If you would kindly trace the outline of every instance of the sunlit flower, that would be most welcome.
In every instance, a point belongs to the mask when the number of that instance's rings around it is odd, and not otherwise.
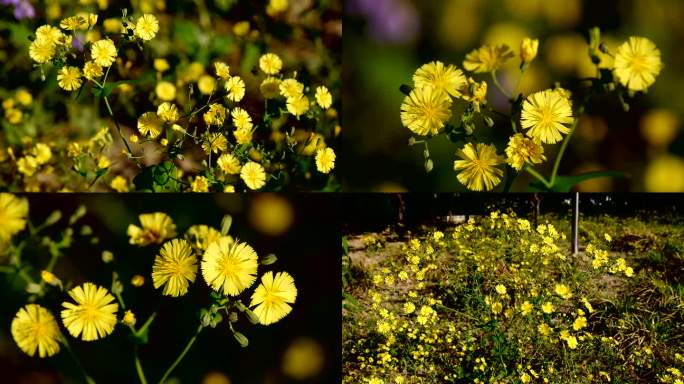
[[[227,150],[227,139],[222,133],[216,132],[217,133],[210,134],[206,136],[204,142],[202,143],[202,147],[207,155],[209,152],[218,153]]]
[[[521,115],[521,122],[522,128],[529,130],[525,133],[536,140],[549,144],[553,144],[563,139],[562,134],[566,134],[570,132],[570,128],[565,125],[573,123],[572,111],[571,104],[568,98],[564,97],[562,93],[552,90],[545,90],[533,94],[527,97],[523,105],[523,109]]]
[[[422,66],[413,74],[413,80],[416,88],[429,87],[444,92],[453,97],[457,97],[461,95],[460,90],[466,82],[466,78],[461,70],[452,65],[445,66],[441,61],[433,61]]]
[[[281,95],[287,99],[302,95],[304,90],[304,85],[295,79],[289,78],[280,82],[279,87]]]
[[[157,116],[161,118],[163,121],[172,123],[177,121],[179,117],[178,107],[174,104],[168,102],[164,102],[158,106],[157,112]]]
[[[456,160],[454,163],[454,170],[460,171],[457,177],[459,181],[469,189],[474,191],[491,190],[500,182],[504,172],[496,166],[503,163],[503,158],[497,155],[495,145],[479,143],[475,145],[468,143],[456,153],[463,160]]]
[[[64,35],[58,28],[48,25],[44,25],[36,29],[35,33],[36,37],[36,40],[40,40],[55,45],[59,44],[63,39]]]
[[[215,62],[214,64],[216,76],[224,80],[227,80],[231,77],[230,72],[230,68],[226,63],[222,62]]]
[[[152,269],[152,278],[154,287],[158,289],[162,286],[164,286],[162,293],[164,295],[178,297],[186,294],[190,283],[194,282],[197,271],[197,259],[194,254],[192,249],[187,241],[182,239],[174,239],[165,243],[156,257]]]
[[[79,29],[84,29],[88,28],[88,23],[83,17],[77,16],[72,16],[61,20],[60,27],[66,30],[71,30],[71,31]]]
[[[569,299],[572,297],[572,293],[570,289],[567,285],[563,284],[556,284],[554,290],[555,293],[559,296],[564,299]]]
[[[206,95],[212,94],[214,92],[216,85],[216,81],[212,76],[208,75],[202,75],[199,79],[197,83],[199,91],[203,94]]]
[[[630,37],[628,41],[622,44],[617,50],[615,54],[614,65],[614,73],[621,84],[634,91],[644,91],[655,82],[655,78],[660,72],[663,66],[660,51],[651,40],[641,37]]]
[[[299,95],[287,99],[287,103],[286,105],[288,112],[297,117],[298,117],[306,113],[309,109],[310,104],[308,98],[304,95]]]
[[[245,84],[243,80],[238,76],[234,76],[229,79],[225,82],[225,87],[227,94],[227,98],[235,102],[238,102],[242,100],[245,94]]]
[[[29,49],[29,54],[32,60],[38,63],[44,63],[50,60],[54,56],[55,52],[55,45],[51,42],[47,40],[36,39],[30,44]]]
[[[77,303],[65,302],[61,303],[64,308],[61,312],[62,321],[71,335],[77,338],[81,336],[82,340],[87,341],[92,341],[107,336],[112,332],[117,321],[116,316],[118,309],[118,304],[114,302],[114,298],[105,288],[97,286],[92,283],[87,282],[82,285],[74,288],[69,291],[69,296]]]
[[[68,91],[72,91],[77,89],[81,86],[82,82],[80,69],[78,67],[68,66],[63,66],[59,71],[57,77],[58,85],[62,88]]]
[[[205,176],[199,175],[197,176],[196,176],[191,184],[191,188],[192,192],[208,192],[209,190],[209,184],[208,180]]]
[[[127,310],[124,314],[122,321],[125,325],[132,327],[136,324],[136,319],[135,315],[131,310]]]
[[[329,109],[332,104],[332,96],[329,91],[327,87],[323,86],[316,87],[315,97],[317,104],[323,109]]]
[[[206,225],[193,225],[186,231],[185,236],[186,240],[190,242],[193,246],[200,250],[205,251],[209,245],[219,240],[222,236],[220,232],[214,228]]]
[[[536,57],[538,52],[539,40],[535,39],[525,38],[521,43],[520,52],[520,56],[522,64],[528,64],[533,61]]]
[[[117,51],[115,46],[112,40],[108,39],[102,39],[104,40],[99,40],[93,43],[91,47],[91,57],[94,62],[102,67],[107,67],[111,66],[114,62],[117,56]]]
[[[315,158],[316,167],[319,172],[327,174],[334,168],[335,164],[336,155],[333,149],[328,147],[328,148],[321,149],[317,150]]]
[[[28,200],[24,198],[20,198],[8,193],[0,193],[0,224],[0,243],[6,242],[17,233],[23,230],[26,226],[29,207]]]
[[[137,128],[143,135],[148,136],[154,139],[159,136],[163,128],[163,122],[155,112],[145,112],[138,118],[137,123]]]
[[[204,113],[203,118],[207,125],[214,125],[221,126],[224,124],[226,113],[226,108],[222,105],[218,103],[214,103],[210,105],[208,110]]]
[[[139,37],[143,40],[150,40],[154,38],[159,30],[159,24],[158,20],[154,15],[150,14],[145,14],[139,18],[135,26],[135,35]]]
[[[474,50],[467,54],[463,63],[463,67],[468,71],[478,73],[492,72],[498,69],[510,58],[514,56],[514,52],[510,51],[508,46],[504,44],[494,46],[492,45],[486,45]]]
[[[90,80],[93,80],[98,78],[104,74],[103,69],[100,65],[97,64],[93,61],[88,61],[84,64],[83,71],[84,77]]]
[[[224,153],[218,158],[217,163],[219,167],[224,173],[234,175],[239,174],[241,170],[241,166],[239,160],[233,155],[228,153]]]
[[[513,168],[517,170],[521,170],[525,166],[526,162],[530,162],[536,164],[546,160],[544,152],[543,146],[531,139],[524,136],[520,133],[517,133],[509,138],[508,146],[505,150],[508,164]]]
[[[400,117],[403,125],[418,135],[436,135],[444,129],[445,124],[451,117],[451,110],[452,100],[446,93],[435,90],[430,87],[423,87],[421,88],[414,88],[409,95],[405,97],[401,107]]]
[[[59,341],[61,337],[61,333],[57,322],[52,314],[48,309],[36,304],[28,304],[18,310],[11,324],[11,333],[14,340],[21,350],[30,356],[35,356],[37,351],[40,358],[49,357],[54,355],[59,352],[60,348]]]
[[[550,314],[551,312],[552,314],[555,309],[552,303],[550,302],[544,302],[541,307],[543,313]]]
[[[203,276],[208,285],[213,289],[227,295],[236,296],[244,290],[252,285],[256,279],[257,265],[257,255],[253,248],[246,243],[238,242],[234,242],[230,237],[224,237],[210,244],[204,254],[202,259],[201,266]]]
[[[138,215],[142,227],[130,224],[127,231],[130,238],[129,243],[135,245],[144,246],[155,243],[160,244],[166,240],[176,236],[176,225],[170,217],[164,213],[158,212]]]
[[[241,178],[245,183],[247,187],[253,190],[257,190],[263,187],[266,183],[266,174],[263,166],[258,163],[250,161],[242,166],[240,174]]]
[[[173,101],[176,96],[176,87],[171,83],[167,81],[160,81],[155,88],[155,92],[158,98],[164,101]]]
[[[262,71],[268,75],[274,75],[279,73],[282,68],[282,61],[279,56],[272,53],[266,53],[260,57],[259,62],[259,66]]]
[[[231,111],[232,121],[233,119],[233,125],[238,129],[251,129],[253,126],[252,119],[248,113],[248,112],[238,106]]]
[[[291,312],[292,308],[290,304],[295,302],[297,295],[297,290],[294,283],[294,279],[286,272],[279,272],[274,275],[270,270],[261,277],[261,283],[255,290],[251,298],[250,307],[255,307],[253,310],[259,319],[260,323],[264,325],[268,325],[277,322]]]

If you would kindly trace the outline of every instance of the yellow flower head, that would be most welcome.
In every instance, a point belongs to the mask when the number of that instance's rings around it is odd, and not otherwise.
[[[204,142],[202,143],[202,147],[207,154],[211,152],[218,153],[227,150],[227,139],[222,133],[216,132],[217,133],[210,134],[206,136]]]
[[[29,208],[28,200],[24,198],[19,198],[12,194],[6,193],[0,193],[0,224],[0,243],[5,243],[9,241],[12,236],[24,229],[26,225]]]
[[[239,174],[241,170],[241,166],[238,159],[233,155],[228,153],[224,153],[218,158],[217,163],[219,167],[224,173],[234,175]]]
[[[586,327],[587,325],[587,321],[586,317],[582,316],[579,316],[574,320],[573,325],[573,329],[576,331],[580,330]]]
[[[526,162],[537,164],[547,160],[543,153],[543,146],[531,139],[524,137],[521,133],[517,133],[510,137],[506,151],[507,161],[510,166],[517,170],[521,170],[524,166]]]
[[[55,45],[59,44],[64,40],[64,35],[58,28],[48,25],[43,25],[35,30],[36,40],[40,40]]]
[[[500,183],[503,171],[496,166],[503,163],[503,158],[497,155],[495,146],[492,144],[487,144],[479,143],[475,145],[468,143],[456,153],[463,160],[455,160],[453,169],[460,172],[457,176],[459,181],[469,189],[475,191],[490,190]]]
[[[280,94],[280,80],[274,77],[266,77],[262,82],[260,86],[260,91],[262,95],[265,99],[272,99],[276,97]]]
[[[216,84],[216,81],[212,76],[208,75],[202,75],[199,79],[197,83],[199,91],[203,94],[206,95],[212,94],[214,92]]]
[[[44,63],[49,61],[54,56],[55,52],[55,45],[48,40],[35,39],[29,47],[29,54],[32,60],[38,63]]]
[[[145,14],[137,20],[135,28],[135,35],[139,37],[143,40],[148,41],[154,38],[159,30],[159,24],[158,20],[154,15],[150,14]]]
[[[155,90],[156,95],[163,101],[174,101],[176,94],[176,87],[171,83],[167,81],[161,81],[156,85]]]
[[[272,53],[266,53],[260,57],[259,62],[259,66],[262,71],[268,75],[274,75],[279,73],[282,68],[283,63],[279,56]]]
[[[20,173],[24,174],[26,176],[32,176],[37,170],[39,166],[38,162],[34,156],[25,156],[17,160],[17,167]]]
[[[82,340],[87,341],[92,341],[107,336],[112,332],[117,321],[116,314],[118,310],[118,304],[114,302],[114,298],[107,290],[92,283],[87,282],[82,285],[74,288],[69,291],[69,296],[77,303],[63,302],[62,305],[65,309],[61,311],[62,322],[72,336],[77,338],[81,336]]]
[[[201,267],[204,279],[210,287],[216,291],[222,292],[227,295],[236,296],[253,284],[256,279],[257,267],[257,255],[253,248],[245,243],[235,242],[229,237],[223,237],[208,246],[202,258]]]
[[[84,29],[88,28],[88,22],[85,18],[78,16],[72,16],[61,20],[60,27],[66,30],[72,30]]]
[[[102,39],[104,40],[99,40],[93,43],[91,47],[91,57],[94,62],[102,67],[107,67],[111,66],[114,62],[117,56],[117,51],[115,46],[112,40],[108,39]]]
[[[63,89],[68,91],[72,91],[77,89],[81,86],[82,82],[80,69],[78,67],[68,66],[64,66],[59,70],[57,77],[58,85]]]
[[[233,28],[233,32],[235,35],[240,37],[245,36],[249,33],[250,29],[250,25],[249,21],[239,21],[234,24]]]
[[[234,126],[238,129],[251,129],[253,126],[252,120],[248,112],[243,109],[239,107],[235,107],[231,112],[232,117]]]
[[[254,130],[252,129],[238,129],[233,132],[233,133],[237,143],[241,145],[250,143],[251,142],[253,138],[253,134]]]
[[[496,292],[500,295],[506,295],[507,291],[506,287],[502,284],[497,284],[495,288]]]
[[[163,120],[163,121],[173,123],[177,121],[179,117],[178,107],[174,104],[168,102],[164,102],[158,106],[157,112],[157,116]]]
[[[310,104],[308,99],[305,95],[301,94],[302,95],[295,96],[287,99],[287,103],[286,105],[288,112],[297,117],[298,117],[306,113],[309,109]]]
[[[446,93],[429,87],[424,87],[420,88],[414,88],[409,95],[405,97],[401,107],[400,117],[403,125],[418,135],[436,135],[444,129],[445,124],[451,117],[451,110],[452,100]]]
[[[216,76],[224,80],[227,80],[231,77],[230,72],[230,68],[226,63],[222,62],[215,62],[214,64]]]
[[[144,135],[153,138],[157,138],[160,134],[162,130],[163,126],[163,120],[154,112],[145,112],[138,118],[137,125],[138,130]]]
[[[122,193],[128,192],[129,190],[128,183],[127,179],[120,175],[116,175],[112,180],[110,184],[110,187],[116,191]]]
[[[223,105],[216,103],[212,103],[209,107],[208,111],[204,113],[203,118],[207,125],[214,125],[221,126],[224,124],[226,113],[226,109]]]
[[[280,94],[288,99],[302,95],[304,90],[304,85],[295,79],[293,78],[289,78],[280,82],[279,86]]]
[[[98,78],[104,74],[103,69],[100,65],[97,64],[93,61],[88,61],[84,64],[83,71],[84,77],[90,80],[93,80]]]
[[[560,297],[564,299],[569,299],[572,297],[572,293],[570,289],[567,285],[563,284],[556,284],[554,290],[555,293]]]
[[[290,304],[295,302],[297,295],[297,291],[293,277],[286,272],[279,272],[274,275],[270,270],[261,277],[261,283],[255,290],[251,298],[250,308],[256,306],[253,310],[262,325],[268,325],[277,322],[291,312],[292,308]]]
[[[286,11],[289,5],[289,0],[269,0],[269,3],[266,8],[266,11],[268,15],[273,16],[279,13]]]
[[[628,41],[622,44],[617,50],[614,61],[614,73],[620,83],[629,89],[635,91],[644,91],[655,82],[655,78],[660,72],[663,66],[660,51],[651,40],[641,37],[630,37]]]
[[[327,87],[323,86],[319,86],[316,90],[315,95],[315,99],[319,106],[323,109],[329,109],[332,104],[332,96],[329,91]]]
[[[205,251],[209,245],[219,240],[222,236],[220,232],[214,228],[206,225],[193,225],[186,231],[185,236],[186,240],[199,250]]]
[[[42,306],[35,304],[27,304],[17,312],[11,324],[11,333],[14,340],[21,350],[30,356],[34,356],[37,350],[39,358],[49,357],[54,355],[59,352],[60,348],[59,342],[61,335],[58,324],[51,312]]]
[[[321,149],[317,150],[315,158],[316,167],[319,172],[327,174],[334,168],[335,164],[336,155],[333,149],[328,147],[328,148]]]
[[[453,97],[459,97],[461,94],[460,90],[466,83],[466,78],[461,70],[452,65],[445,66],[441,61],[433,61],[422,66],[414,73],[413,80],[416,88],[431,87],[436,90],[444,92]]]
[[[176,225],[170,217],[164,213],[158,212],[138,215],[142,227],[130,224],[127,231],[130,238],[128,243],[140,246],[144,246],[155,243],[160,244],[166,240],[176,236]]]
[[[170,65],[168,61],[164,58],[155,58],[153,62],[153,66],[155,70],[162,73],[170,69]]]
[[[538,52],[539,40],[535,39],[525,38],[521,43],[520,54],[521,62],[524,64],[528,64],[533,61],[536,57]]]
[[[240,174],[241,178],[245,183],[247,187],[253,190],[257,190],[263,187],[266,183],[266,174],[263,166],[258,163],[250,161],[242,166]]]
[[[226,97],[231,101],[238,102],[242,100],[245,94],[245,84],[243,80],[238,76],[233,76],[225,82],[225,88],[228,93]]]
[[[553,312],[554,312],[555,309],[552,303],[550,302],[544,302],[541,307],[543,313],[549,314]]]
[[[498,69],[509,59],[514,56],[514,52],[510,51],[508,46],[504,44],[494,46],[490,45],[486,45],[474,50],[467,54],[463,63],[463,67],[468,71],[478,73],[492,72]]]
[[[135,315],[131,310],[127,310],[124,314],[122,321],[125,325],[133,327],[136,323],[136,319]]]
[[[197,260],[190,245],[186,240],[180,239],[174,239],[165,243],[156,257],[152,269],[152,278],[154,287],[157,289],[164,286],[161,294],[176,297],[186,295],[189,284],[195,281],[197,270]]]
[[[566,134],[570,132],[570,128],[565,125],[573,123],[572,110],[570,100],[560,92],[552,90],[545,90],[529,95],[523,104],[523,109],[521,115],[521,122],[522,128],[527,130],[526,135],[536,140],[549,144],[553,144],[562,140],[562,134]]]

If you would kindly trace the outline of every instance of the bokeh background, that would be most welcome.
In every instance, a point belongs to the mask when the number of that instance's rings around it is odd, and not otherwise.
[[[591,26],[599,26],[609,47],[614,49],[630,35],[644,36],[654,41],[661,51],[664,68],[647,95],[637,96],[631,103],[630,112],[624,112],[616,96],[596,98],[582,118],[561,166],[560,175],[602,170],[621,170],[631,175],[626,179],[596,179],[577,186],[580,191],[684,191],[684,136],[681,131],[684,96],[680,89],[684,81],[684,55],[680,48],[684,35],[684,2],[676,0],[612,0],[598,1],[566,0],[348,0],[346,4],[343,35],[344,123],[345,129],[343,151],[340,155],[340,173],[345,176],[346,190],[409,191],[463,191],[452,168],[457,147],[443,136],[432,140],[429,147],[436,168],[428,175],[423,168],[422,146],[409,147],[407,143],[411,132],[400,124],[399,111],[404,95],[399,92],[400,84],[411,84],[411,77],[416,68],[429,61],[438,60],[461,67],[465,54],[483,44],[507,43],[517,54],[521,39],[528,36],[540,39],[539,55],[525,74],[520,87],[524,94],[550,87],[555,82],[594,74],[584,37]],[[512,89],[517,78],[519,60],[516,56],[499,75],[504,87]],[[497,110],[509,111],[508,103],[490,86],[488,99]],[[514,186],[514,190],[524,189],[531,179],[522,173]],[[507,135],[493,134],[492,138],[501,152]],[[545,146],[547,157],[553,159],[558,146]],[[551,161],[541,168],[545,175],[550,175]]]
[[[151,265],[158,249],[154,246],[140,248],[129,245],[126,230],[129,223],[137,223],[139,213],[162,211],[174,218],[180,235],[192,224],[208,224],[219,228],[223,215],[232,214],[231,235],[252,245],[261,257],[274,252],[278,257],[277,264],[259,270],[287,271],[293,275],[298,289],[298,296],[292,312],[282,320],[268,327],[248,324],[242,317],[235,327],[249,338],[249,347],[241,348],[234,339],[225,321],[214,329],[203,330],[194,346],[174,372],[172,383],[226,384],[231,383],[332,383],[340,381],[340,342],[341,338],[339,301],[340,293],[340,226],[335,205],[324,195],[294,196],[267,194],[243,195],[130,195],[124,198],[112,195],[43,195],[29,195],[30,216],[34,223],[42,223],[54,209],[62,210],[65,218],[46,233],[56,238],[70,214],[82,203],[89,212],[75,227],[76,239],[67,256],[59,259],[54,273],[64,281],[73,281],[76,285],[88,280],[110,288],[113,269],[118,272],[124,284],[124,301],[135,313],[140,325],[154,310],[159,312],[151,330],[149,343],[140,348],[141,359],[149,381],[156,382],[181,351],[198,326],[198,309],[208,306],[210,290],[199,275],[187,294],[179,298],[164,297],[151,285]],[[21,279],[10,279],[4,273],[0,277],[0,370],[3,383],[77,383],[83,380],[65,349],[48,359],[31,358],[19,350],[9,333],[11,321],[17,309],[25,304],[27,296]],[[92,377],[99,383],[138,383],[133,363],[132,347],[125,327],[117,326],[113,334],[101,340],[88,343],[69,337],[70,344]],[[53,294],[40,302],[56,313],[67,294]],[[49,257],[44,249],[40,252],[26,254],[36,265],[43,267]],[[147,280],[141,288],[134,288],[128,283],[134,274],[142,274]],[[101,257],[103,250],[110,250],[116,259],[112,264],[103,264]],[[92,235],[78,235],[85,224],[92,229]]]

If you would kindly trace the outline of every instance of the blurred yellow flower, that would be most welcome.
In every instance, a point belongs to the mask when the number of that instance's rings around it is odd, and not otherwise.
[[[62,322],[72,336],[78,338],[80,335],[83,341],[92,341],[109,335],[113,330],[116,323],[116,314],[118,310],[118,304],[114,302],[114,297],[104,288],[89,282],[71,289],[67,294],[77,303],[63,302],[62,305],[65,309],[61,311]]]
[[[60,25],[61,28],[67,30],[71,30],[71,31],[79,29],[84,29],[88,28],[88,23],[83,17],[77,16],[72,16],[61,20]]]
[[[201,266],[203,277],[207,284],[214,290],[227,295],[236,296],[253,284],[256,279],[257,267],[257,254],[251,246],[245,243],[239,242],[234,242],[230,237],[223,237],[208,246],[202,258]]]
[[[478,73],[492,72],[498,69],[509,59],[515,55],[506,44],[500,44],[498,45],[486,45],[474,50],[467,54],[463,63],[463,67],[468,71]]]
[[[330,172],[334,168],[335,164],[336,155],[333,149],[328,147],[328,148],[321,149],[317,150],[315,158],[316,167],[319,172],[326,174]]]
[[[684,159],[678,156],[671,154],[664,154],[657,157],[650,162],[645,170],[644,179],[644,184],[646,192],[684,192]]]
[[[627,42],[623,43],[617,50],[615,54],[614,65],[614,72],[619,82],[630,90],[637,91],[644,91],[655,82],[655,78],[663,67],[660,56],[660,52],[653,42],[647,38],[639,37],[630,37]]]
[[[457,176],[458,180],[469,189],[475,191],[490,190],[500,183],[503,171],[496,167],[504,162],[503,158],[497,155],[495,145],[479,143],[475,145],[468,143],[463,147],[456,154],[463,160],[456,160],[454,163],[454,170],[460,171]]]
[[[163,101],[173,101],[176,96],[176,87],[171,83],[167,81],[161,81],[156,85],[155,90],[156,95]]]
[[[451,110],[452,100],[446,93],[434,89],[430,87],[423,87],[421,88],[414,88],[409,95],[405,97],[401,106],[401,111],[400,115],[402,124],[413,132],[419,135],[435,135],[442,131],[446,123],[451,117]]]
[[[316,87],[315,97],[317,104],[323,109],[329,109],[332,104],[332,96],[329,91],[327,87],[323,86]]]
[[[24,198],[19,198],[12,194],[6,193],[0,193],[0,221],[3,225],[0,225],[0,242],[8,242],[11,237],[24,229],[26,225],[29,208],[28,200]]]
[[[260,85],[260,91],[262,95],[265,99],[272,99],[276,97],[280,94],[280,80],[274,77],[266,77]]]
[[[19,309],[11,323],[11,333],[14,340],[21,350],[29,356],[35,356],[37,351],[39,358],[49,357],[54,355],[59,352],[60,348],[59,341],[61,337],[61,333],[58,324],[51,312],[42,306],[35,304],[29,304]]]
[[[249,33],[250,29],[250,25],[249,21],[238,21],[240,22],[235,23],[233,27],[233,32],[236,36],[240,37],[245,36]]]
[[[222,105],[218,103],[212,103],[209,107],[208,111],[204,113],[203,118],[207,125],[214,125],[221,126],[224,124],[226,113],[226,108]]]
[[[298,380],[304,380],[315,377],[323,369],[325,362],[325,352],[318,342],[309,338],[298,338],[291,343],[284,352],[282,362],[282,372],[292,378]]]
[[[146,41],[153,39],[156,35],[159,30],[159,24],[158,20],[154,15],[150,14],[145,14],[137,20],[135,28],[135,35]]]
[[[297,117],[298,117],[306,113],[309,109],[310,104],[309,100],[304,94],[296,96],[287,99],[287,103],[286,105],[288,112]]]
[[[202,75],[199,79],[197,85],[198,83],[198,88],[201,94],[208,95],[213,93],[215,89],[216,84],[216,80],[212,77],[209,75]]]
[[[657,148],[664,148],[674,140],[678,133],[680,122],[680,120],[676,114],[669,110],[665,109],[655,109],[650,111],[641,119],[640,126],[640,130],[642,135],[647,141],[651,145]]]
[[[568,299],[572,298],[572,293],[570,289],[567,285],[563,284],[556,284],[554,290],[555,293],[560,297],[567,300]]]
[[[570,100],[559,92],[554,90],[545,90],[533,94],[527,97],[523,105],[523,109],[521,115],[521,128],[529,130],[525,133],[536,140],[549,144],[553,144],[563,139],[562,133],[568,134],[571,129],[564,124],[573,124],[572,110]]]
[[[295,302],[297,295],[297,290],[295,286],[293,277],[286,272],[279,272],[274,275],[270,270],[261,277],[261,283],[255,290],[251,298],[250,307],[256,307],[252,310],[257,316],[262,325],[268,325],[277,322],[291,312],[292,308],[290,304]]]
[[[131,224],[128,226],[127,233],[130,236],[129,243],[135,245],[144,246],[155,243],[160,244],[166,240],[176,236],[176,225],[170,217],[164,213],[159,212],[138,215],[142,227]]]
[[[197,260],[192,249],[187,241],[182,239],[174,239],[163,244],[161,249],[155,259],[152,269],[152,277],[154,288],[158,289],[163,286],[162,294],[175,297],[186,295],[189,284],[195,281],[197,270]]]

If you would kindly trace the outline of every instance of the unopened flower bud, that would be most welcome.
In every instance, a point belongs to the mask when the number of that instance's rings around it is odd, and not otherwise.
[[[540,40],[536,39],[524,38],[521,44],[520,51],[520,56],[522,64],[528,64],[533,61],[536,57],[538,52],[539,41]]]
[[[134,314],[131,310],[127,310],[125,313],[123,318],[122,321],[124,324],[132,327],[133,326],[136,324],[136,318]]]

